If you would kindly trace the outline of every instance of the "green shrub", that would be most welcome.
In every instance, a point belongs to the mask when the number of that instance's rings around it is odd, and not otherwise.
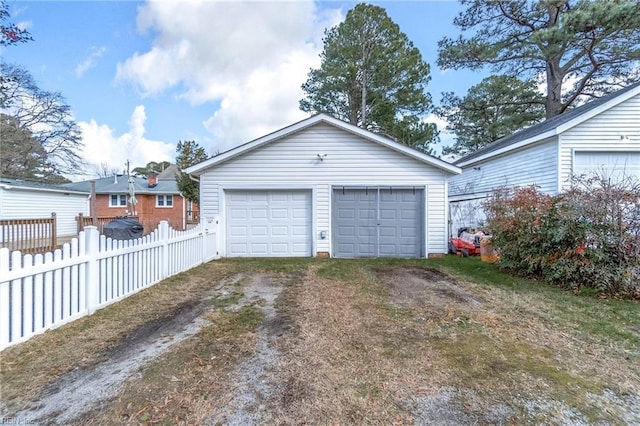
[[[498,189],[486,204],[488,222],[493,236],[492,243],[500,252],[500,265],[521,275],[537,276],[552,284],[577,291],[584,288],[591,288],[601,293],[637,295],[640,291],[640,184],[631,180],[612,182],[601,177],[576,179],[571,189],[560,195],[553,197],[543,194],[534,187]]]

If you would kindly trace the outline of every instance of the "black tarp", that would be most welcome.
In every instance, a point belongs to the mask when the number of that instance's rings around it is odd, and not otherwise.
[[[103,233],[106,237],[118,240],[126,240],[138,238],[143,235],[143,225],[141,224],[135,219],[124,217],[118,217],[104,226]]]

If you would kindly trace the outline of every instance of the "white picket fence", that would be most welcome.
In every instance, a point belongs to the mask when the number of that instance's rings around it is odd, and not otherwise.
[[[136,240],[113,240],[100,235],[96,227],[88,226],[78,237],[54,252],[32,255],[17,251],[11,252],[6,248],[0,249],[0,350],[29,339],[35,335],[92,313],[96,310],[129,296],[166,278],[218,257],[217,220],[202,224],[183,232],[171,229],[166,221],[162,221],[154,232]]]

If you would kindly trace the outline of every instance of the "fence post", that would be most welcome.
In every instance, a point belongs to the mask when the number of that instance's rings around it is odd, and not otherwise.
[[[51,235],[51,243],[52,249],[50,250],[55,250],[57,246],[57,222],[56,213],[52,211],[51,216],[52,220]]]
[[[168,244],[169,234],[169,225],[167,221],[161,220],[158,226],[160,240],[162,244],[161,247],[161,280],[167,277],[169,273],[169,248]]]
[[[84,229],[86,245],[85,246],[85,253],[88,257],[86,268],[86,280],[85,284],[86,288],[86,309],[89,314],[93,313],[96,309],[99,303],[99,292],[100,288],[99,275],[99,265],[97,257],[99,250],[99,233],[96,226],[86,226]]]
[[[83,214],[81,211],[76,218],[77,228],[77,232],[75,233],[79,235],[79,234],[83,229],[83,223],[84,219]]]

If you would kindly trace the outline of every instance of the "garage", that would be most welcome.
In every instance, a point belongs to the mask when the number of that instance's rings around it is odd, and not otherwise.
[[[606,177],[616,180],[631,176],[640,180],[640,152],[615,152],[601,151],[595,152],[591,151],[575,151],[575,157],[574,174],[578,176],[583,175],[591,175],[595,172],[600,174],[604,173]]]
[[[424,256],[424,192],[423,188],[383,187],[338,187],[333,189],[333,207],[332,211],[333,233],[333,257],[348,258],[375,257],[400,257],[411,258]]]
[[[185,170],[200,186],[200,210],[202,219],[216,226],[220,257],[261,256],[373,257],[384,256],[422,258],[447,253],[447,185],[450,176],[460,173],[460,169],[446,162],[379,135],[325,114],[317,114],[231,149]]]
[[[226,206],[226,252],[229,257],[307,257],[312,255],[312,232],[311,191],[297,190],[226,190],[225,194]]]

